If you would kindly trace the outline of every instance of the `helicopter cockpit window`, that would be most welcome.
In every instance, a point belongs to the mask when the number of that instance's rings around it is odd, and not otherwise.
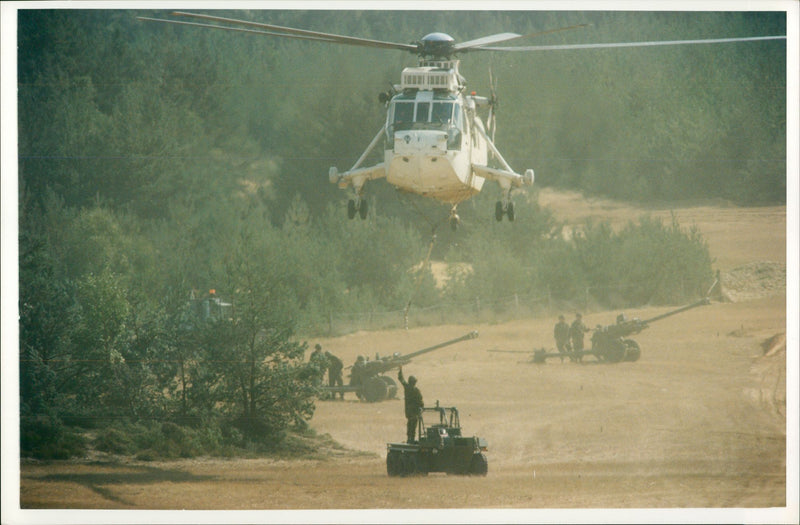
[[[426,123],[429,121],[429,117],[430,103],[426,102],[418,102],[416,108],[416,115],[414,119],[415,123]]]
[[[453,107],[453,103],[447,102],[434,102],[431,115],[431,124],[438,125],[448,124],[452,121]]]
[[[412,129],[422,129],[448,131],[455,129],[461,131],[462,121],[462,111],[459,103],[451,99],[444,100],[422,101],[395,101],[391,108],[389,125],[387,129],[387,139],[396,131]]]
[[[415,105],[413,101],[407,102],[395,102],[393,105],[393,114],[391,126],[392,130],[402,130],[409,129],[413,126]]]

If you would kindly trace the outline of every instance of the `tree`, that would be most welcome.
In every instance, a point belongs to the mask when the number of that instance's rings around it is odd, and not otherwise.
[[[285,242],[279,230],[264,226],[267,210],[255,202],[246,207],[226,253],[224,275],[220,277],[233,305],[231,318],[217,320],[206,327],[204,340],[205,356],[217,369],[219,398],[228,413],[236,415],[240,426],[251,437],[276,436],[291,423],[302,423],[311,418],[314,406],[311,397],[315,392],[304,372],[307,365],[302,362],[306,344],[292,340],[294,320],[297,312],[296,298],[286,283],[293,261],[285,259]]]

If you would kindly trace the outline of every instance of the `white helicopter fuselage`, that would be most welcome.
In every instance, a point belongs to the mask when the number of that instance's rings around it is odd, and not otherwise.
[[[438,94],[432,91],[418,91],[410,95],[398,95],[392,100],[387,115],[384,161],[387,182],[402,190],[428,197],[450,204],[456,204],[471,197],[480,192],[485,179],[474,172],[472,168],[473,164],[485,165],[489,157],[486,142],[474,126],[484,126],[474,114],[474,102],[460,95]],[[403,112],[414,117],[410,122],[400,120]]]

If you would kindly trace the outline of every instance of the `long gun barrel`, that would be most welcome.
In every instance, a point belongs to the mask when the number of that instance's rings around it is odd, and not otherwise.
[[[374,361],[369,361],[365,364],[366,370],[366,376],[381,374],[409,363],[411,359],[418,356],[465,340],[474,339],[478,337],[478,331],[473,331],[463,336],[407,354],[395,354],[391,356],[386,356]]]
[[[706,297],[695,302],[685,306],[645,320],[641,321],[642,323],[647,324],[653,322],[658,321],[665,318],[697,307],[710,304],[710,301],[708,297]]]
[[[478,331],[472,331],[465,335],[458,338],[454,339],[435,345],[404,355],[397,356],[406,359],[410,359],[419,355],[433,351],[443,347],[451,345],[465,340],[474,339],[478,337]]]

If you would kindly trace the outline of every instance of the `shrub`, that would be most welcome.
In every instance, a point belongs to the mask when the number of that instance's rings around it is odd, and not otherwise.
[[[126,455],[133,452],[133,442],[129,434],[117,428],[111,427],[101,431],[95,439],[93,444],[96,449],[105,452],[121,455]]]
[[[45,416],[38,416],[29,418],[22,418],[20,429],[20,445],[21,455],[41,459],[67,459],[71,457],[84,455],[86,450],[86,441],[81,435],[65,427],[58,418]]]

